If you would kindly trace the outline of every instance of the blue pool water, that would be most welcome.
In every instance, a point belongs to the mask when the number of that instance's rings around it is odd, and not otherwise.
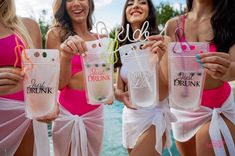
[[[121,131],[122,120],[121,116],[122,114],[123,104],[117,101],[116,100],[112,106],[105,106],[105,108],[104,115],[105,113],[104,119],[105,127],[104,142],[103,146],[102,155],[100,156],[127,156],[127,152],[125,148],[123,148],[122,143],[122,129]],[[180,156],[174,144],[171,149],[172,155],[175,156]],[[170,156],[167,150],[166,149],[163,153],[163,156]]]

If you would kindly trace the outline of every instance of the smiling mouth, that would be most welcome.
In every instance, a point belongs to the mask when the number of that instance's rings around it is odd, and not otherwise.
[[[84,11],[82,10],[76,10],[71,12],[74,14],[80,14]]]
[[[138,15],[142,14],[142,13],[138,11],[135,11],[130,14],[132,15]]]

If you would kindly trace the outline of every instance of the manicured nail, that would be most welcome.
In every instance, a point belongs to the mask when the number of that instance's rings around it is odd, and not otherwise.
[[[202,63],[200,59],[199,60],[197,57],[196,62],[201,63]]]
[[[198,53],[195,57],[198,59],[200,59],[200,55]]]

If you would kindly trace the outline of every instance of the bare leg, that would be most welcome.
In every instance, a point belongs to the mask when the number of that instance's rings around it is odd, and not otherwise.
[[[160,155],[156,150],[155,148],[156,140],[155,126],[152,125],[152,126],[143,133],[139,138],[137,142],[135,147],[134,147],[129,155],[132,156],[160,156]],[[162,139],[163,141],[163,146],[164,146],[166,138],[165,135],[164,135]]]
[[[197,153],[198,155],[196,156],[202,156],[206,155],[208,156],[212,156],[216,155],[214,153],[213,146],[217,146],[222,147],[220,146],[225,146],[225,149],[228,156],[229,154],[227,148],[225,144],[223,137],[221,141],[212,142],[209,135],[209,130],[210,122],[208,122],[200,129],[196,135],[196,137],[197,143],[196,141]],[[235,141],[235,125],[228,120],[227,118],[223,117],[223,118],[227,125],[233,138],[233,141]],[[219,133],[218,135],[220,135]]]
[[[176,141],[176,146],[181,156],[196,156],[196,143],[195,136],[193,137],[189,140],[185,142],[182,142]]]
[[[15,156],[31,156],[33,155],[34,145],[34,139],[33,126],[32,122],[31,122],[29,127],[25,134],[23,139],[20,145],[15,154]]]

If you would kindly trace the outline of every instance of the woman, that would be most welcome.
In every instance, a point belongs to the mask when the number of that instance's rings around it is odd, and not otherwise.
[[[49,155],[49,143],[46,147],[48,141],[47,134],[47,125],[45,124],[36,122],[26,118],[24,109],[24,97],[22,83],[24,78],[24,74],[21,67],[21,59],[15,65],[16,56],[14,51],[18,41],[19,46],[23,46],[25,48],[41,48],[41,37],[40,30],[38,24],[34,21],[30,19],[26,18],[21,18],[16,16],[14,0],[1,0],[0,3],[0,59],[1,57],[0,66],[0,155],[14,156],[32,156],[33,154],[38,155]],[[53,116],[49,117],[40,118],[39,120],[46,121],[55,117]],[[37,138],[41,136],[41,143]],[[37,152],[38,153],[34,153],[34,145]],[[18,58],[20,58],[20,54],[18,54]]]
[[[168,37],[156,36],[151,36],[147,39],[150,41],[145,44],[143,48],[149,47],[153,53],[157,53],[158,58],[159,62],[158,74],[159,76],[160,102],[157,102],[155,108],[140,108],[138,109],[133,107],[129,100],[127,80],[127,70],[126,66],[122,65],[119,58],[117,74],[117,85],[115,91],[115,95],[118,100],[124,103],[125,106],[123,110],[123,143],[124,147],[128,149],[129,155],[134,156],[154,156],[162,154],[162,150],[165,146],[169,148],[171,144],[169,133],[170,127],[170,121],[174,120],[173,116],[170,113],[167,103],[165,99],[168,95],[167,82],[163,75],[166,75],[167,67],[161,66],[167,62],[164,56],[166,51],[166,45],[169,41]],[[147,30],[150,35],[158,34],[158,30],[156,20],[156,11],[151,0],[127,0],[124,7],[123,16],[123,22],[122,24],[123,28],[128,28],[126,24],[130,24],[131,29],[128,33],[127,30],[122,31],[125,32],[119,37],[122,41],[123,36],[127,36],[127,32],[130,39],[119,43],[123,45],[130,43],[130,40],[135,40],[137,43],[139,39],[143,40],[146,38],[143,36],[139,36],[142,34],[135,30],[141,29],[145,21],[149,21],[149,26]]]
[[[61,91],[59,97],[59,102],[61,106],[61,113],[58,119],[54,121],[53,132],[53,138],[55,155],[60,156],[66,156],[70,155],[73,156],[77,155],[84,156],[96,156],[100,155],[101,151],[103,135],[103,105],[91,105],[87,103],[84,86],[83,73],[79,54],[84,55],[88,48],[85,45],[85,41],[97,40],[97,34],[93,34],[91,31],[92,27],[92,16],[94,9],[94,4],[93,0],[85,0],[81,1],[75,0],[55,0],[54,3],[53,8],[55,24],[49,31],[47,35],[46,48],[55,48],[60,50],[61,58],[61,66],[60,87]]]
[[[187,0],[188,12],[181,16],[169,20],[166,30],[167,34],[175,40],[176,29],[183,30],[177,35],[182,37],[180,42],[209,42],[209,52],[197,56],[198,60],[204,68],[206,73],[206,78],[201,103],[200,109],[195,111],[185,111],[174,109],[171,110],[177,117],[178,121],[172,124],[173,132],[174,136],[177,141],[177,146],[182,156],[192,155],[190,156],[215,155],[219,156],[226,155],[235,155],[235,149],[234,145],[235,135],[235,105],[233,101],[231,88],[227,82],[230,81],[235,80],[235,33],[234,25],[235,19],[235,5],[234,0],[217,1],[215,0]]]

